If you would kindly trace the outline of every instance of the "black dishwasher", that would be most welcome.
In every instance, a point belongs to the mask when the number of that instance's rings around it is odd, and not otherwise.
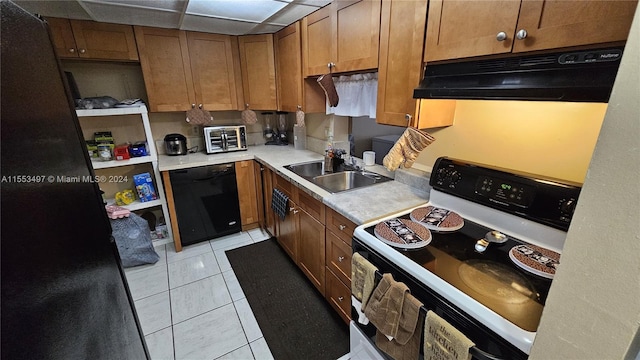
[[[241,221],[234,163],[231,163],[169,171],[181,241],[182,245],[188,245],[241,231]]]

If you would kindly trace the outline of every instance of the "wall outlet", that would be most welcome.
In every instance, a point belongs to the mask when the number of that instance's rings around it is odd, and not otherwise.
[[[191,135],[194,136],[200,136],[202,131],[200,126],[195,125],[191,127]]]

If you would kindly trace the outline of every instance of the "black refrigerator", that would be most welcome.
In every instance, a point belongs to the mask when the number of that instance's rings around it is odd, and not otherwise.
[[[148,352],[110,228],[97,183],[89,181],[94,175],[68,88],[55,53],[46,23],[10,2],[1,1],[1,141],[0,145],[1,167],[0,229],[1,279],[1,359],[149,359]],[[69,182],[64,179],[78,176],[85,181]]]

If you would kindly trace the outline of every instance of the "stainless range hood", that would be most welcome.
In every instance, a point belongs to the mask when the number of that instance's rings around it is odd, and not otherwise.
[[[609,98],[622,55],[622,47],[606,49],[523,56],[506,58],[431,65],[426,66],[423,80],[418,88],[414,89],[414,98],[433,99],[477,99],[600,102],[608,102]]]

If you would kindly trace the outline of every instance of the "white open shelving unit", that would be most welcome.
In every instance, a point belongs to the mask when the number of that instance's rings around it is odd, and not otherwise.
[[[145,202],[137,200],[130,204],[122,207],[126,208],[132,211],[147,209],[159,206],[161,207],[168,233],[168,237],[157,239],[153,241],[154,246],[165,244],[174,242],[171,236],[172,231],[166,199],[161,176],[158,167],[158,158],[154,140],[152,134],[146,106],[142,105],[138,107],[118,108],[83,110],[76,110],[78,118],[130,115],[139,115],[143,126],[149,152],[150,155],[141,157],[135,157],[128,160],[96,161],[92,161],[93,170],[101,169],[105,169],[131,165],[150,163],[153,169],[153,173],[155,180],[155,186],[159,199],[151,201]],[[107,199],[107,204],[115,204],[115,199]]]

